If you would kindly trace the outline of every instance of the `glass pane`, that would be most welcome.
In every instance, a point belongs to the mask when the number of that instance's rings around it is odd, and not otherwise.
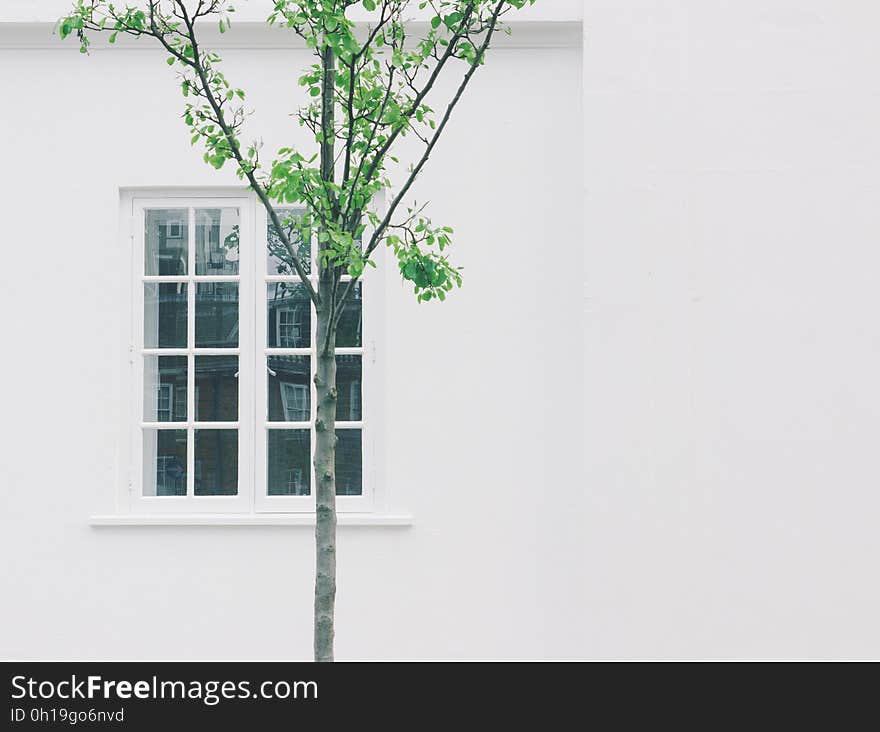
[[[269,220],[267,230],[267,275],[297,275],[288,252],[271,221]],[[311,273],[311,249],[309,239],[303,239],[293,222],[304,214],[304,209],[276,209],[283,228],[289,240],[294,246],[306,272]]]
[[[239,342],[238,301],[239,290],[237,283],[199,283],[196,287],[195,326],[195,347],[237,347]]]
[[[268,421],[286,421],[307,422],[311,420],[310,405],[310,358],[306,356],[271,356],[267,358],[268,376]]]
[[[362,347],[362,283],[358,282],[350,291],[345,301],[345,307],[339,320],[337,332],[337,347]]]
[[[350,429],[337,430],[336,463],[336,489],[337,495],[362,495],[362,430]]]
[[[238,373],[239,369],[237,356],[195,356],[195,373],[196,405],[195,420],[204,422],[215,421],[238,421]]]
[[[144,429],[143,436],[144,459],[143,496],[186,496],[187,430],[168,430]]]
[[[144,422],[159,422],[186,421],[187,356],[146,356],[144,363]]]
[[[336,421],[360,421],[362,417],[361,399],[362,391],[361,387],[362,357],[358,355],[336,355],[337,407]]]
[[[268,447],[267,451],[268,467],[268,495],[309,495],[311,474],[310,435],[308,430],[270,430],[268,432]]]
[[[149,348],[185,348],[187,344],[187,285],[183,283],[146,283],[144,293],[144,347]]]
[[[215,208],[211,209],[195,209],[195,263],[196,275],[239,275],[239,240],[240,232],[238,208]]]
[[[280,282],[267,284],[268,329],[267,338],[268,348],[308,348],[311,344],[311,301],[303,283]]]
[[[157,209],[146,211],[145,222],[145,251],[144,274],[149,275],[165,275],[174,276],[187,274],[188,250],[188,209]]]
[[[236,495],[238,483],[238,430],[195,430],[195,495]]]

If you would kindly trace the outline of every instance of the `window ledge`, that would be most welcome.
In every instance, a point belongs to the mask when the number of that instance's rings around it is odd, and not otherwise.
[[[316,517],[312,514],[179,514],[156,515],[108,514],[106,515],[92,515],[89,519],[89,524],[96,527],[105,526],[305,526],[314,527]],[[339,514],[337,520],[338,526],[374,526],[407,527],[413,525],[413,516],[405,514]]]

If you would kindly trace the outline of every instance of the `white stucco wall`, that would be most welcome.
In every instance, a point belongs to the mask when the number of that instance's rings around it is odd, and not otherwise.
[[[582,519],[576,509],[581,487],[582,332],[580,114],[581,48],[503,48],[480,74],[414,194],[434,201],[433,213],[458,229],[457,255],[467,274],[466,287],[441,307],[418,306],[392,271],[387,278],[386,426],[388,490],[416,522],[411,528],[341,527],[337,650],[340,658],[538,658],[583,656],[581,559]],[[0,183],[6,235],[0,304],[13,353],[3,360],[5,447],[1,468],[0,550],[7,559],[0,587],[0,656],[11,658],[310,658],[313,531],[306,527],[89,527],[90,514],[112,512],[118,484],[120,333],[128,284],[117,277],[119,186],[238,184],[231,171],[218,174],[202,163],[179,118],[183,103],[162,53],[150,47],[99,50],[83,58],[73,44],[11,50],[16,38],[7,25],[0,60],[6,173]],[[256,113],[251,126],[271,150],[302,134],[288,115],[297,106],[296,69],[310,61],[304,51],[237,49],[224,52],[229,77],[248,89]],[[5,18],[41,21],[21,2]],[[567,100],[564,114],[550,111],[549,100]],[[290,100],[281,102],[276,91],[287,84]]]
[[[880,472],[877,461],[880,349],[878,270],[878,79],[880,6],[866,0],[587,0],[585,14],[586,224],[586,400],[588,648],[593,657],[879,657],[880,594],[874,581],[880,550]]]
[[[3,0],[0,21],[23,22],[53,22],[74,4],[67,0]],[[517,11],[517,20],[556,22],[569,21],[583,17],[583,2],[579,0],[538,0],[537,4]],[[272,3],[267,0],[244,0],[232,3],[235,8],[233,16],[236,22],[263,22],[271,10]],[[356,6],[349,10],[349,17],[357,20],[370,16],[363,8]],[[417,3],[413,3],[408,16],[416,19],[427,16],[430,10],[418,10]]]
[[[343,528],[338,650],[345,658],[747,658],[880,656],[877,516],[878,366],[877,222],[878,10],[869,0],[585,0],[583,76],[578,49],[500,49],[466,102],[444,145],[467,151],[469,175],[489,184],[478,202],[467,184],[454,185],[451,160],[434,159],[419,192],[461,232],[456,252],[468,271],[467,287],[441,308],[417,308],[388,276],[388,482],[417,520],[412,528]],[[82,60],[73,49],[0,52],[0,83],[4,96],[7,176],[0,179],[7,237],[0,301],[13,354],[3,361],[8,446],[1,467],[0,549],[10,559],[0,592],[0,648],[4,657],[309,657],[311,535],[306,528],[89,528],[87,515],[107,508],[114,489],[116,360],[99,357],[116,347],[118,287],[100,254],[115,243],[116,185],[223,183],[199,163],[174,117],[181,103],[150,51],[99,52]],[[252,89],[261,133],[281,139],[290,128],[269,92],[279,51],[227,52],[231,74]],[[554,115],[551,106],[582,82],[586,141],[580,170],[579,104]],[[550,21],[577,18],[582,3],[545,0],[530,11]],[[46,21],[28,2],[6,2],[7,20]],[[563,265],[534,257],[535,243],[563,247]],[[445,450],[446,471],[424,470],[436,448]],[[464,134],[474,120],[491,129],[476,140]],[[57,385],[58,360],[76,389]],[[582,179],[588,187],[583,215],[578,192]],[[46,328],[60,317],[75,325]]]

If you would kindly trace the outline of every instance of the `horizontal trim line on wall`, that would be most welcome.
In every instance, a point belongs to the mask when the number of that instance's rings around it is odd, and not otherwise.
[[[96,527],[111,526],[298,526],[315,527],[315,515],[304,513],[300,514],[190,514],[147,515],[117,514],[95,515],[90,517],[89,524]],[[373,526],[406,527],[413,525],[413,516],[404,514],[338,514],[337,521],[339,526]]]
[[[287,28],[271,27],[264,23],[254,22],[234,23],[230,31],[220,35],[215,23],[200,30],[204,45],[216,50],[237,49],[304,49],[305,45],[301,38]],[[512,35],[498,34],[492,44],[495,49],[558,48],[581,47],[583,38],[581,21],[513,21],[508,24],[512,31]],[[74,37],[63,41],[53,34],[55,23],[0,22],[0,49],[27,49],[78,52],[79,45]],[[90,35],[92,43],[90,50],[120,49],[151,50],[161,53],[163,49],[148,39],[138,39],[122,36],[112,45],[106,42],[107,33],[94,33]],[[428,23],[411,23],[408,30],[416,38],[427,29]]]

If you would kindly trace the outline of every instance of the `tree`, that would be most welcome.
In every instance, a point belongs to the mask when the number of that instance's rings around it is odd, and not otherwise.
[[[401,276],[411,283],[418,301],[444,300],[453,286],[461,286],[461,272],[447,257],[453,228],[434,224],[423,206],[404,203],[486,53],[507,12],[533,4],[536,0],[421,0],[416,5],[430,15],[421,35],[410,39],[406,13],[417,3],[408,0],[272,0],[268,23],[286,26],[301,37],[317,59],[298,79],[311,102],[298,111],[298,122],[314,134],[315,151],[282,148],[267,166],[261,159],[261,144],[242,145],[241,134],[247,117],[244,91],[230,84],[220,69],[221,57],[199,44],[199,31],[207,21],[217,22],[221,33],[228,31],[233,7],[225,0],[145,0],[133,5],[117,6],[107,0],[77,0],[69,15],[58,21],[60,37],[77,36],[81,52],[88,53],[90,32],[107,32],[112,44],[120,33],[155,40],[167,53],[167,63],[178,68],[182,93],[187,100],[183,117],[193,143],[204,146],[204,160],[218,170],[231,161],[265,208],[288,265],[299,276],[317,312],[316,416],[316,571],[314,609],[314,660],[333,661],[336,580],[336,373],[335,350],[337,327],[348,295],[367,266],[376,266],[370,256],[382,242],[395,252]],[[421,155],[409,166],[399,188],[393,190],[387,167],[400,161],[393,155],[396,142],[410,134],[421,142]],[[432,92],[440,76],[457,68],[461,77],[453,96],[435,111]],[[305,270],[298,242],[308,242],[313,234],[318,240],[318,286],[315,290]],[[305,216],[282,222],[272,206],[293,202],[305,206]],[[359,27],[346,14],[359,4],[370,20]],[[373,202],[387,190],[389,203],[384,211]]]

